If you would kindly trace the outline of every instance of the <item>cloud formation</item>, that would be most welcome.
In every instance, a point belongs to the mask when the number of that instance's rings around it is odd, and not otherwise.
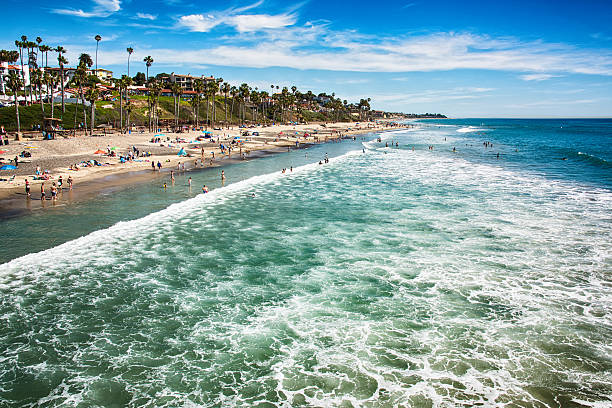
[[[569,73],[612,76],[612,53],[593,50],[577,49],[569,45],[538,42],[524,42],[510,38],[499,39],[466,33],[442,33],[402,38],[371,38],[354,36],[350,33],[331,33],[316,27],[292,27],[251,36],[246,35],[224,41],[225,45],[208,48],[180,50],[174,49],[164,49],[150,50],[158,55],[158,60],[177,65],[206,63],[214,65],[258,68],[281,67],[300,69],[365,72],[419,72],[448,71],[460,69],[475,69],[516,72],[527,72],[522,79],[527,80],[542,80]],[[210,29],[210,24],[204,16],[191,19],[201,25],[201,30]],[[252,30],[254,25],[242,28]]]
[[[157,19],[157,15],[153,15],[151,14],[138,12],[136,15],[136,18],[140,19],[155,20]]]
[[[520,78],[525,81],[542,81],[558,77],[562,77],[562,75],[542,74],[524,74],[526,75],[521,75]]]
[[[121,0],[93,0],[94,4],[92,11],[84,11],[81,9],[57,9],[51,10],[57,14],[69,15],[86,18],[95,17],[106,17],[117,11],[121,9]]]
[[[239,33],[259,31],[266,29],[276,29],[294,25],[296,21],[296,16],[292,14],[281,14],[277,15],[261,14],[239,14],[235,15],[227,14],[195,14],[179,17],[178,25],[184,27],[194,32],[208,32],[215,27],[219,25],[226,25],[234,27]]]

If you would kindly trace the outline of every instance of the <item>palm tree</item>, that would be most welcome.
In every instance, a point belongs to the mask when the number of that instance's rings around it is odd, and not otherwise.
[[[31,74],[32,70],[31,65],[34,65],[34,69],[36,66],[36,61],[33,61],[32,58],[34,55],[34,49],[37,48],[37,44],[35,42],[29,41],[25,43],[28,51],[27,57],[28,55],[28,73]],[[32,82],[30,79],[30,85],[28,86],[30,99],[30,105],[33,104],[33,89]]]
[[[148,112],[148,124],[149,132],[151,132],[153,128],[152,124],[153,114],[153,110],[155,107],[155,97],[153,93],[152,92],[153,88],[157,85],[157,82],[155,78],[151,78],[151,79],[147,84],[148,90],[147,94]]]
[[[54,116],[53,90],[54,89],[55,79],[54,75],[49,72],[50,71],[45,71],[43,76],[43,80],[47,87],[47,94],[51,104],[51,118],[55,117]]]
[[[146,77],[147,83],[149,79],[148,76],[149,67],[151,66],[154,61],[154,59],[150,56],[148,56],[143,59],[146,65]]]
[[[46,45],[40,45],[39,48],[40,52],[44,54],[44,64],[45,68],[48,67],[48,52],[52,50],[51,47],[50,47]]]
[[[87,73],[93,64],[93,61],[90,55],[83,52],[79,57],[79,67],[83,66],[84,76],[81,84],[80,91],[81,99],[83,102],[83,112],[85,127],[87,130],[87,118],[84,100],[84,94],[82,89],[82,85],[86,84],[87,80]]]
[[[39,50],[40,52],[40,47],[43,40],[42,39],[39,35],[36,39],[37,46],[36,44],[36,46]],[[36,60],[38,66],[38,52],[37,54],[37,58]],[[42,54],[42,51],[41,52]]]
[[[95,83],[93,80],[90,85],[91,85],[87,92],[86,91],[85,98],[90,102],[91,106],[91,128],[90,135],[94,136],[93,135],[95,120],[95,103],[98,98],[99,94],[99,90],[95,87]]]
[[[245,120],[246,102],[250,94],[250,89],[248,85],[249,84],[244,83],[240,85],[239,90],[239,95],[242,102],[242,122],[243,124]]]
[[[83,92],[82,87],[86,79],[86,73],[84,64],[80,64],[77,68],[71,81],[74,86],[78,87],[78,94],[77,99],[75,104],[74,123],[75,134],[76,134],[77,124],[77,116],[78,112],[79,98],[83,101]],[[83,110],[85,110],[85,106],[83,106]]]
[[[19,104],[17,98],[18,91],[21,89],[23,83],[21,79],[15,71],[10,71],[7,77],[7,87],[13,91],[14,95],[16,113],[17,125],[17,133],[16,140],[21,140],[20,127],[19,108]]]
[[[16,51],[0,50],[0,64],[6,62],[8,63],[15,62],[19,59],[19,53]],[[4,81],[4,77],[0,74],[0,92],[2,92],[2,94],[6,94]]]
[[[41,108],[42,115],[44,118],[44,102],[42,96],[43,74],[42,70],[38,69],[36,69],[32,71],[31,83],[35,86],[35,89],[39,91],[39,97]]]
[[[230,90],[230,94],[232,97],[231,113],[233,116],[234,108],[234,103],[239,92],[237,88],[235,86],[231,86]]]
[[[199,125],[199,110],[201,99],[201,93],[207,92],[207,88],[206,83],[201,79],[199,78],[194,81],[194,90],[196,93],[192,99],[192,105],[194,106],[196,113],[196,127],[200,126]]]
[[[114,81],[117,88],[119,92],[120,110],[120,132],[123,133],[123,90],[125,87],[125,80],[126,76],[124,74],[121,79],[117,79]]]
[[[126,50],[128,53],[127,70],[127,74],[129,78],[129,67],[130,57],[133,52],[133,48],[132,47],[128,47]]]
[[[222,82],[222,78],[220,78],[213,82],[212,89],[213,109],[212,125],[214,129],[214,124],[216,121],[216,96],[219,92],[220,88],[220,83]]]
[[[181,85],[175,82],[170,85],[170,89],[172,92],[174,100],[174,109],[175,121],[175,125],[178,125],[178,121],[179,119],[178,114],[177,112],[180,101],[179,95],[182,90]],[[177,100],[178,97],[178,101]]]
[[[155,129],[159,128],[158,127],[159,116],[160,116],[157,112],[157,107],[159,104],[159,97],[163,88],[162,82],[158,82],[153,78],[150,85],[149,90],[149,96],[152,100],[151,111],[153,111],[155,115]]]
[[[64,88],[64,83],[65,79],[64,74],[64,65],[69,63],[68,62],[65,57],[64,59],[63,55],[61,55],[67,51],[61,46],[57,46],[55,50],[58,54],[58,63],[60,67],[60,79],[61,89],[62,95],[61,93],[62,103],[62,113],[65,113]]]
[[[126,132],[130,132],[131,131],[130,124],[130,114],[133,109],[128,96],[129,94],[129,86],[131,86],[133,81],[131,77],[130,78],[129,75],[124,78],[125,83],[126,107]]]
[[[27,46],[28,41],[27,40],[27,36],[23,35],[21,37],[21,41],[16,40],[14,45],[18,46],[20,55],[21,71],[22,80],[24,89],[24,100],[27,102],[25,90],[25,84],[26,82],[25,77],[25,73],[23,59],[23,54],[24,50]]]
[[[97,76],[98,66],[97,62],[98,56],[98,45],[102,38],[100,35],[96,35],[94,38],[96,42],[96,47],[95,64],[96,74]]]
[[[224,104],[225,118],[225,122],[227,126],[227,119],[228,121],[227,114],[227,101],[228,93],[230,92],[231,86],[228,82],[224,82],[220,88],[224,95]]]

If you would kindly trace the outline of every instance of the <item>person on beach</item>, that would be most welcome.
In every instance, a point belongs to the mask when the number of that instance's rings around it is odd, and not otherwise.
[[[58,181],[58,190],[60,191],[62,190],[63,180],[61,175],[60,174]]]
[[[153,160],[151,163],[152,170],[155,171],[155,163]]]
[[[188,185],[190,189],[192,184],[192,179],[190,176],[188,179]]]
[[[47,200],[46,199],[46,194],[45,192],[44,181],[41,185],[41,201]]]
[[[160,161],[158,161],[157,164],[158,171],[161,171],[162,165]]]
[[[208,187],[205,185],[203,185],[202,190],[203,194],[205,194],[209,192]]]
[[[174,171],[171,171],[171,180],[173,184],[175,180],[174,174]]]
[[[31,187],[29,182],[26,178],[25,183],[25,190],[27,198],[30,198],[31,196]]]
[[[56,201],[57,195],[57,190],[55,182],[52,183],[51,191],[52,201]]]
[[[69,190],[72,190],[73,184],[73,180],[71,176],[69,174],[68,180],[67,178],[67,183],[69,187]]]
[[[221,178],[222,182],[224,182],[226,178],[225,175],[224,170],[222,170],[221,173]]]

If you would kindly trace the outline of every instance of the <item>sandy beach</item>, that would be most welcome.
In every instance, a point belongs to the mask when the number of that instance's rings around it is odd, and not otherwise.
[[[183,163],[186,169],[223,166],[242,160],[249,160],[266,155],[285,151],[292,148],[302,148],[312,144],[325,142],[362,133],[396,128],[396,125],[364,122],[358,125],[354,123],[331,123],[323,124],[258,126],[247,128],[232,127],[213,131],[211,138],[200,141],[195,139],[203,134],[199,131],[176,133],[169,132],[120,134],[116,132],[105,136],[81,136],[51,140],[32,139],[11,142],[9,146],[3,146],[3,164],[13,164],[12,159],[23,151],[31,152],[31,157],[19,159],[18,169],[0,172],[0,213],[4,217],[14,216],[45,205],[40,199],[40,185],[44,182],[47,190],[62,177],[64,191],[68,191],[66,179],[70,176],[74,181],[74,189],[61,198],[69,202],[91,197],[101,192],[107,193],[126,184],[144,182],[178,168],[179,163]],[[135,147],[142,155],[131,161],[121,162],[119,158]],[[235,143],[230,154],[222,151],[221,145],[229,146],[235,137],[240,137],[241,143]],[[26,178],[31,184],[31,200],[26,200],[25,187]],[[151,170],[152,162],[162,164],[161,172]],[[93,153],[100,150],[105,152],[112,148],[116,156]],[[47,175],[43,177],[35,175],[37,168]],[[189,156],[177,156],[182,148]],[[99,165],[86,165],[94,159]],[[151,142],[156,136],[162,139],[155,143]],[[46,198],[51,198],[48,190]]]

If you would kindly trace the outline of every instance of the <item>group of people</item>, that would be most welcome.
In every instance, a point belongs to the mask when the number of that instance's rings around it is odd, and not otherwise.
[[[57,182],[52,182],[50,191],[51,195],[51,200],[56,202],[58,193],[60,193],[63,189],[63,177],[60,175]],[[31,184],[26,178],[25,183],[25,190],[26,196],[29,200],[31,197]],[[40,189],[41,197],[41,201],[47,200],[47,196],[45,186],[45,182],[42,182]],[[73,190],[73,180],[70,175],[66,180],[69,190]]]

